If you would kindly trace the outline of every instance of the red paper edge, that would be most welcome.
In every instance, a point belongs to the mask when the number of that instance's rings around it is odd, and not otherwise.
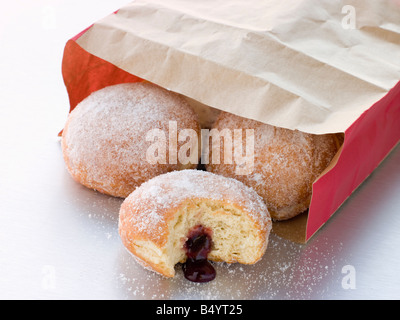
[[[72,38],[71,40],[76,41],[84,34],[94,25],[92,23],[92,25],[82,31]],[[113,14],[117,14],[120,9],[119,9],[114,12],[113,13]]]
[[[64,81],[70,101],[70,112],[76,107],[76,105],[88,96],[93,92],[108,86],[121,83],[142,81],[142,79],[131,74],[100,58],[89,53],[80,47],[73,39],[67,42],[64,52],[62,67],[62,72]]]
[[[352,193],[374,170],[392,149],[396,146],[400,139],[400,81],[396,86],[382,99],[376,103],[362,114],[345,132],[345,139],[342,151],[336,165],[327,173],[314,183],[313,188],[313,194],[307,223],[306,240],[307,242],[318,230],[344,202]]]
[[[143,81],[142,79],[131,74],[102,59],[87,52],[78,45],[73,38],[67,42],[64,51],[62,66],[62,74],[69,98],[70,108],[70,112],[83,100],[93,92],[108,86],[122,83]],[[59,134],[59,137],[62,133],[62,130]]]
[[[93,92],[101,89],[107,86],[122,83],[143,81],[141,78],[137,77],[98,57],[89,53],[78,45],[76,41],[89,30],[92,26],[88,27],[67,42],[64,49],[62,64],[62,74],[69,98],[70,112],[83,100]],[[58,135],[62,136],[62,129]],[[118,10],[113,13],[118,13]]]

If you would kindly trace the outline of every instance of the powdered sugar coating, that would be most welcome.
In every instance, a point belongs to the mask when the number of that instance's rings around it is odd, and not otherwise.
[[[262,230],[269,233],[271,226],[271,219],[267,208],[262,198],[252,189],[237,180],[228,178],[208,172],[199,170],[182,170],[168,173],[158,176],[144,183],[131,194],[124,202],[121,208],[120,215],[120,231],[123,224],[123,230],[131,230],[135,233],[135,237],[153,241],[161,245],[165,242],[168,230],[167,224],[171,217],[168,213],[181,206],[179,205],[188,200],[207,200],[224,202],[235,206],[245,211]]]
[[[277,220],[285,220],[293,217],[307,209],[310,202],[312,191],[312,184],[329,164],[339,149],[339,141],[335,134],[315,135],[293,130],[276,127],[256,121],[240,117],[229,113],[222,112],[213,127],[221,132],[225,129],[230,129],[233,133],[234,129],[254,129],[254,169],[246,175],[236,175],[238,165],[234,160],[232,164],[227,164],[224,160],[224,140],[221,139],[220,155],[221,159],[220,164],[211,163],[206,167],[209,171],[239,180],[256,191],[263,197],[268,206],[271,216]],[[246,143],[245,134],[243,134],[242,145],[246,151]]]
[[[63,133],[62,143],[65,162],[72,176],[79,182],[88,187],[104,193],[119,197],[126,197],[140,184],[157,175],[182,168],[181,163],[151,164],[146,157],[146,153],[153,141],[146,141],[146,134],[153,129],[160,129],[168,139],[170,121],[176,122],[178,131],[184,129],[193,129],[199,136],[200,128],[197,116],[183,98],[176,94],[149,83],[128,83],[111,86],[95,92],[79,104],[71,113]],[[178,149],[184,143],[178,141]],[[168,159],[168,145],[166,149]]]

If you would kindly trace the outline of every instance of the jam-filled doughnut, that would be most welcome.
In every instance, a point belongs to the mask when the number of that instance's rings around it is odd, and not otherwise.
[[[247,141],[254,141],[254,161],[250,169],[241,173],[239,169],[244,166],[244,162],[240,163],[234,159],[230,162],[224,160],[224,140],[221,135],[220,141],[215,142],[222,147],[215,149],[220,155],[220,163],[213,163],[212,153],[214,148],[210,147],[210,154],[209,163],[206,167],[208,171],[228,177],[237,179],[255,190],[266,201],[272,220],[287,220],[305,211],[309,207],[312,194],[312,184],[328,166],[339,149],[341,143],[339,135],[333,134],[317,135],[276,127],[256,121],[240,117],[223,111],[212,127],[221,133],[226,129],[233,134],[235,130],[239,129],[243,132],[241,140],[233,143],[233,148],[241,147],[240,152],[244,154],[246,149],[246,129],[253,129],[254,134],[253,139]],[[210,138],[210,145],[215,143]]]
[[[149,82],[112,85],[93,93],[79,104],[69,115],[62,137],[62,146],[63,154],[67,168],[75,180],[87,187],[109,195],[124,198],[128,196],[136,187],[154,176],[175,170],[193,168],[197,166],[198,158],[191,162],[182,163],[178,155],[181,147],[186,144],[187,150],[198,148],[201,127],[197,115],[183,98],[174,93],[150,83]],[[195,139],[178,139],[178,135],[183,129],[189,130],[196,135]],[[165,151],[165,157],[156,158],[161,151]],[[170,131],[174,131],[172,135],[171,146],[169,143]],[[162,146],[157,150],[157,142]],[[196,156],[196,151],[191,154]],[[165,141],[161,139],[164,135]]]
[[[184,263],[183,268],[186,278],[192,281],[202,282],[213,280],[213,266],[208,261],[223,261],[229,263],[253,264],[261,259],[266,249],[271,228],[271,219],[264,201],[255,191],[236,180],[200,170],[184,170],[164,174],[147,181],[134,191],[122,204],[119,217],[119,233],[124,245],[142,265],[167,277],[174,277],[175,271],[174,266],[178,263]]]

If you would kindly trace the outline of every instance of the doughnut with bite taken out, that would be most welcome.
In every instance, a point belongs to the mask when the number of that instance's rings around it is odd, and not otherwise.
[[[228,178],[201,170],[183,170],[164,174],[147,181],[134,191],[122,204],[119,217],[119,233],[124,245],[142,265],[167,277],[174,277],[176,263],[184,263],[185,276],[191,281],[202,282],[212,280],[212,267],[207,260],[231,263],[253,264],[261,259],[266,249],[271,228],[271,219],[267,208],[261,197],[253,190],[237,180]]]

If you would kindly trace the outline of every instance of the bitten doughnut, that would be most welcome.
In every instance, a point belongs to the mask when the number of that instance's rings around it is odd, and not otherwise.
[[[185,275],[189,280],[196,281],[208,280],[210,273],[206,260],[234,263],[253,264],[260,260],[266,249],[271,226],[271,219],[263,199],[253,190],[236,180],[200,170],[183,170],[160,175],[144,183],[131,194],[122,204],[119,217],[119,233],[124,245],[142,265],[167,277],[175,277],[175,264],[185,262],[184,267]]]
[[[207,167],[208,171],[228,177],[237,179],[255,190],[266,201],[272,220],[286,220],[292,218],[308,209],[311,199],[313,183],[328,166],[339,149],[341,141],[339,136],[334,134],[316,135],[305,133],[295,130],[280,128],[252,120],[243,118],[223,111],[212,128],[221,133],[225,129],[233,133],[236,128],[243,131],[242,140],[233,142],[233,148],[237,148],[238,143],[242,148],[241,152],[245,153],[246,147],[246,129],[254,129],[254,167],[244,174],[238,174],[239,164],[233,160],[230,164],[224,161],[224,141],[221,137],[221,147],[217,149],[221,157],[219,163],[213,163],[211,155]],[[210,155],[214,151],[210,147]],[[210,143],[215,144],[211,139]]]
[[[196,114],[183,98],[174,93],[150,83],[129,83],[110,86],[93,93],[79,104],[69,115],[62,137],[62,150],[67,169],[75,180],[87,187],[112,196],[125,198],[137,187],[154,176],[171,171],[192,168],[196,167],[198,161],[183,163],[178,155],[180,149],[184,144],[187,148],[194,149],[199,148],[198,143],[201,128]],[[178,140],[178,134],[183,129],[188,130],[197,135],[196,139]],[[158,152],[165,151],[164,161],[156,161],[148,156],[153,151],[155,157]],[[156,142],[165,148],[151,148]],[[169,139],[171,131],[173,137],[171,145]],[[152,136],[152,132],[160,134]],[[161,138],[164,134],[165,142]]]

